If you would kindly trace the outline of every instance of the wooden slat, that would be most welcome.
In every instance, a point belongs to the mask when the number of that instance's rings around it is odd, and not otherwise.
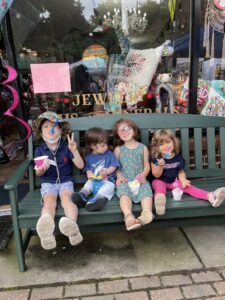
[[[188,170],[189,168],[189,132],[188,128],[182,128],[181,131],[181,145],[182,155],[186,162],[186,164],[185,169]]]
[[[80,132],[76,130],[72,130],[72,131],[74,135],[74,139],[77,144],[77,149],[80,150]],[[73,172],[75,176],[75,177],[81,174],[81,170],[77,169],[79,168],[75,168],[74,167]],[[76,181],[77,183],[77,180]]]
[[[69,119],[64,120],[70,122],[72,128],[85,131],[91,127],[95,126],[100,127],[104,127],[104,129],[108,130],[112,129],[116,121],[122,118],[126,118],[131,119],[136,122],[139,127],[143,129],[168,128],[186,128],[187,126],[190,128],[195,128],[202,127],[200,128],[213,127],[225,127],[225,118],[201,116],[201,115],[175,114],[147,114],[141,113],[139,114],[126,114],[128,115],[120,114],[108,115],[104,116],[86,117],[77,118]]]
[[[215,150],[215,128],[210,127],[208,128],[207,129],[207,148],[208,164],[208,168],[211,169],[215,169],[216,167]],[[212,176],[214,175],[212,172]]]
[[[144,129],[146,130],[141,130],[141,142],[147,146],[149,145],[149,130]]]
[[[225,168],[225,127],[221,127],[220,130],[220,156],[221,164],[221,168]]]
[[[195,163],[196,169],[202,169],[203,165],[202,148],[202,129],[200,128],[195,128],[194,131],[194,149]]]
[[[74,139],[77,145],[77,149],[80,150],[80,132],[76,130],[72,130],[72,132],[74,135]]]

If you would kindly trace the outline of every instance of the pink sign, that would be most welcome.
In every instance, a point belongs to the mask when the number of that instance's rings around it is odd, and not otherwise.
[[[67,63],[47,63],[45,64],[31,64],[31,69],[34,91],[34,93],[49,93],[66,92],[70,92],[71,90],[71,85],[69,68],[69,64]]]

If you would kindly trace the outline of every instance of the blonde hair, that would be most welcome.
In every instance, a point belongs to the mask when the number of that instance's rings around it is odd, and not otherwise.
[[[176,136],[175,136],[171,130],[167,129],[158,129],[154,134],[152,138],[151,144],[150,149],[151,147],[151,155],[156,158],[160,157],[160,153],[159,148],[160,144],[161,144],[170,140],[173,142],[174,146],[174,151],[177,155],[180,151],[180,142]]]

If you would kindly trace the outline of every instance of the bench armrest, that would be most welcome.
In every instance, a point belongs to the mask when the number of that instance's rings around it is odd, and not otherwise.
[[[4,187],[5,189],[10,190],[15,189],[24,175],[25,173],[28,169],[32,162],[32,160],[30,160],[26,159],[26,160],[22,162],[13,174],[5,184]]]

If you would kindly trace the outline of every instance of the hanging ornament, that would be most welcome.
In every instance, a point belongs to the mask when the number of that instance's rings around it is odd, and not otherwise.
[[[10,90],[13,98],[13,102],[9,109],[3,114],[6,115],[6,116],[14,118],[23,125],[24,125],[27,130],[27,135],[25,138],[18,142],[18,143],[22,143],[26,141],[30,136],[32,132],[31,129],[31,128],[28,123],[18,117],[13,114],[13,112],[17,107],[19,103],[19,97],[18,93],[15,88],[12,87],[9,83],[16,79],[17,78],[17,74],[16,70],[12,67],[8,65],[6,65],[5,68],[7,69],[8,73],[8,78],[4,81],[0,83],[2,85]]]
[[[168,1],[168,5],[170,16],[171,22],[173,22],[175,17],[176,5],[176,0],[170,0]]]
[[[205,57],[208,58],[215,57],[214,52],[215,46],[214,48],[215,31],[217,31],[224,34],[223,39],[222,58],[221,69],[225,69],[225,0],[208,0],[207,8],[206,10],[205,17],[205,21],[204,36],[203,45],[206,49],[206,53]],[[212,27],[211,50],[210,52],[210,27]]]

